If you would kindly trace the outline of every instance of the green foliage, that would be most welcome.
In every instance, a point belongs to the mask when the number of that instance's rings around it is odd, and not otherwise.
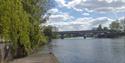
[[[9,12],[11,12],[11,9],[9,8],[11,1],[9,4],[8,2],[10,1],[4,2],[6,1],[0,1],[0,9],[1,7],[0,12],[0,29],[1,33],[0,31],[1,38],[7,39],[8,40],[9,39],[9,35],[10,23],[10,16]],[[8,4],[8,5],[7,6],[7,4]]]
[[[44,27],[43,28],[43,32],[44,34],[47,38],[49,40],[58,38],[58,33],[57,35],[56,30],[51,30],[55,27],[50,26],[46,26]]]
[[[102,31],[103,29],[101,24],[99,25],[98,25],[97,29],[98,31]]]
[[[45,5],[47,1],[48,0],[24,0],[26,1],[22,1],[23,7],[25,11],[29,14],[30,28],[30,36],[29,34],[31,45],[32,43],[32,48],[37,47],[37,46],[45,43],[46,42],[45,38],[46,40],[46,36],[44,39],[43,33],[41,33],[40,27],[39,27],[41,19],[41,14],[42,16],[45,12],[47,10],[43,7],[44,6],[45,6]],[[42,5],[44,5],[42,7],[41,5]]]
[[[33,49],[43,44],[47,41],[45,36],[44,35],[41,31],[39,25],[40,25],[41,15],[45,13],[46,9],[40,5],[43,4],[47,3],[47,0],[0,0],[0,37],[4,38],[4,40],[10,40],[13,45],[12,47],[14,56],[21,55],[27,54],[26,55],[31,53]]]
[[[51,26],[47,26],[45,27],[44,27],[43,31],[44,35],[48,37],[48,40],[51,40],[53,36],[52,33],[52,27]]]
[[[103,29],[104,31],[108,31],[109,30],[108,27],[104,27]]]
[[[123,31],[125,32],[125,18],[122,20],[120,20],[120,24]]]
[[[119,22],[115,21],[113,21],[110,25],[110,29],[113,30],[117,31],[120,30],[121,27]]]

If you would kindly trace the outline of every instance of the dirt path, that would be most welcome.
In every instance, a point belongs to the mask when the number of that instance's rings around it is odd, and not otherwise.
[[[11,63],[58,63],[57,59],[53,54],[49,54],[49,53],[48,49],[44,49],[44,51],[41,51],[36,54],[34,54],[30,56],[24,58],[18,59],[15,60],[10,62]]]

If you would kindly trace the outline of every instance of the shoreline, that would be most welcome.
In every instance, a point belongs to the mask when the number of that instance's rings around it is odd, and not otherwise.
[[[15,59],[14,60],[9,62],[10,63],[59,63],[59,62],[56,57],[53,53],[51,55],[49,52],[49,48],[46,46],[43,47],[45,48],[40,49],[38,52],[31,55],[23,58]]]

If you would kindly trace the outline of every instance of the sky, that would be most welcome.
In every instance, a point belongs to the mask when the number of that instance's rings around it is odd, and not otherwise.
[[[51,25],[57,27],[59,31],[75,31],[84,30],[88,30],[92,29],[96,27],[100,24],[103,26],[104,26],[108,27],[111,22],[116,20],[119,19],[123,19],[125,16],[125,0],[54,0],[55,4],[55,7],[51,8],[53,9],[48,10],[48,13],[51,13],[50,17],[49,18],[49,19],[46,24],[49,25]]]

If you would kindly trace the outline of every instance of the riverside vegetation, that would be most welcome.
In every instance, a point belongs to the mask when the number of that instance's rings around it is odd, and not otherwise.
[[[46,43],[48,40],[48,36],[44,36],[46,35],[43,33],[47,31],[41,31],[42,26],[41,28],[40,25],[42,20],[43,21],[46,19],[41,18],[46,12],[50,7],[49,7],[51,3],[50,4],[49,0],[0,0],[0,39],[4,39],[4,41],[9,41],[12,45],[11,50],[12,48],[12,52],[11,52],[13,57],[21,57],[26,56],[32,53],[34,49],[35,49]]]

